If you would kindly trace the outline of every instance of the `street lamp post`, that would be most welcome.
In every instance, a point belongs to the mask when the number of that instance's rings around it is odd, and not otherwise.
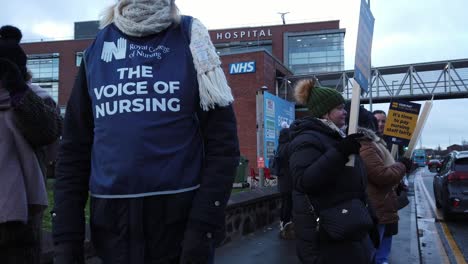
[[[283,25],[287,24],[285,22],[285,15],[289,13],[290,12],[278,12],[278,14],[280,14],[282,19]]]
[[[264,92],[268,90],[268,87],[264,85],[257,91],[256,96],[256,111],[257,133],[257,164],[260,157],[264,160],[265,153],[263,148],[264,144],[264,114],[263,112]],[[258,166],[259,178],[259,187],[264,187],[264,180],[265,182],[263,163],[263,166]]]

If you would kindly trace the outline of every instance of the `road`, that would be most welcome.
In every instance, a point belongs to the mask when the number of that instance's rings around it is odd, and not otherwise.
[[[419,169],[415,174],[415,185],[419,185],[420,189],[424,195],[426,201],[429,206],[425,207],[421,204],[418,205],[418,209],[423,212],[418,212],[418,218],[421,219],[425,216],[429,216],[428,218],[432,217],[434,220],[434,224],[444,249],[446,250],[448,257],[450,263],[466,264],[468,261],[468,216],[459,216],[450,221],[446,221],[443,217],[442,211],[440,209],[436,209],[434,201],[433,184],[433,180],[435,173],[431,172],[425,167]],[[423,260],[426,253],[426,259],[430,259],[429,252],[425,251],[423,246],[421,251]],[[429,261],[423,261],[423,263],[431,262]]]

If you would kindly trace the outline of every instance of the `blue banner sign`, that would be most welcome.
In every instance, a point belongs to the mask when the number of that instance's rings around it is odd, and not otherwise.
[[[356,81],[365,92],[368,92],[368,86],[371,75],[371,51],[373,34],[374,24],[375,20],[368,5],[365,0],[361,0],[360,9],[360,13],[358,31],[356,50],[355,57],[355,61],[354,78]]]
[[[281,129],[281,124],[284,123],[289,126],[295,119],[295,108],[294,103],[287,101],[267,92],[264,92],[264,145],[265,167],[268,167],[269,161],[274,155],[274,151],[277,149],[279,133]]]

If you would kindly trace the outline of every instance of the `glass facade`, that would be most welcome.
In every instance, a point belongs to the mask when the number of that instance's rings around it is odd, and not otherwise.
[[[58,103],[59,85],[59,53],[52,53],[50,54],[38,54],[28,55],[27,68],[31,72],[32,76],[32,83],[36,84],[47,90],[54,100]]]
[[[75,63],[78,68],[81,64],[84,54],[84,52],[77,52],[75,55]]]
[[[285,62],[295,75],[311,74],[327,72],[344,71],[344,31],[336,31],[334,32],[328,32],[309,34],[293,34],[286,36],[286,43],[285,48],[286,52],[285,56],[286,60]]]

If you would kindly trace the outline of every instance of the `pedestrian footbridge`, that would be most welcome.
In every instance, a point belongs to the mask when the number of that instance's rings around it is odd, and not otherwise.
[[[442,61],[380,67],[375,67],[371,69],[372,77],[369,83],[368,92],[361,94],[361,103],[378,103],[389,102],[393,99],[399,99],[409,101],[415,101],[431,99],[433,96],[435,100],[443,99],[468,98],[468,59],[458,59],[460,60]],[[333,87],[343,93],[344,98],[351,99],[352,94],[354,71],[349,69],[348,71],[337,72],[319,73],[311,75],[300,75],[287,77],[278,79],[278,96],[288,100],[293,101],[293,88],[296,81],[305,78],[316,78],[319,82],[321,86]]]

